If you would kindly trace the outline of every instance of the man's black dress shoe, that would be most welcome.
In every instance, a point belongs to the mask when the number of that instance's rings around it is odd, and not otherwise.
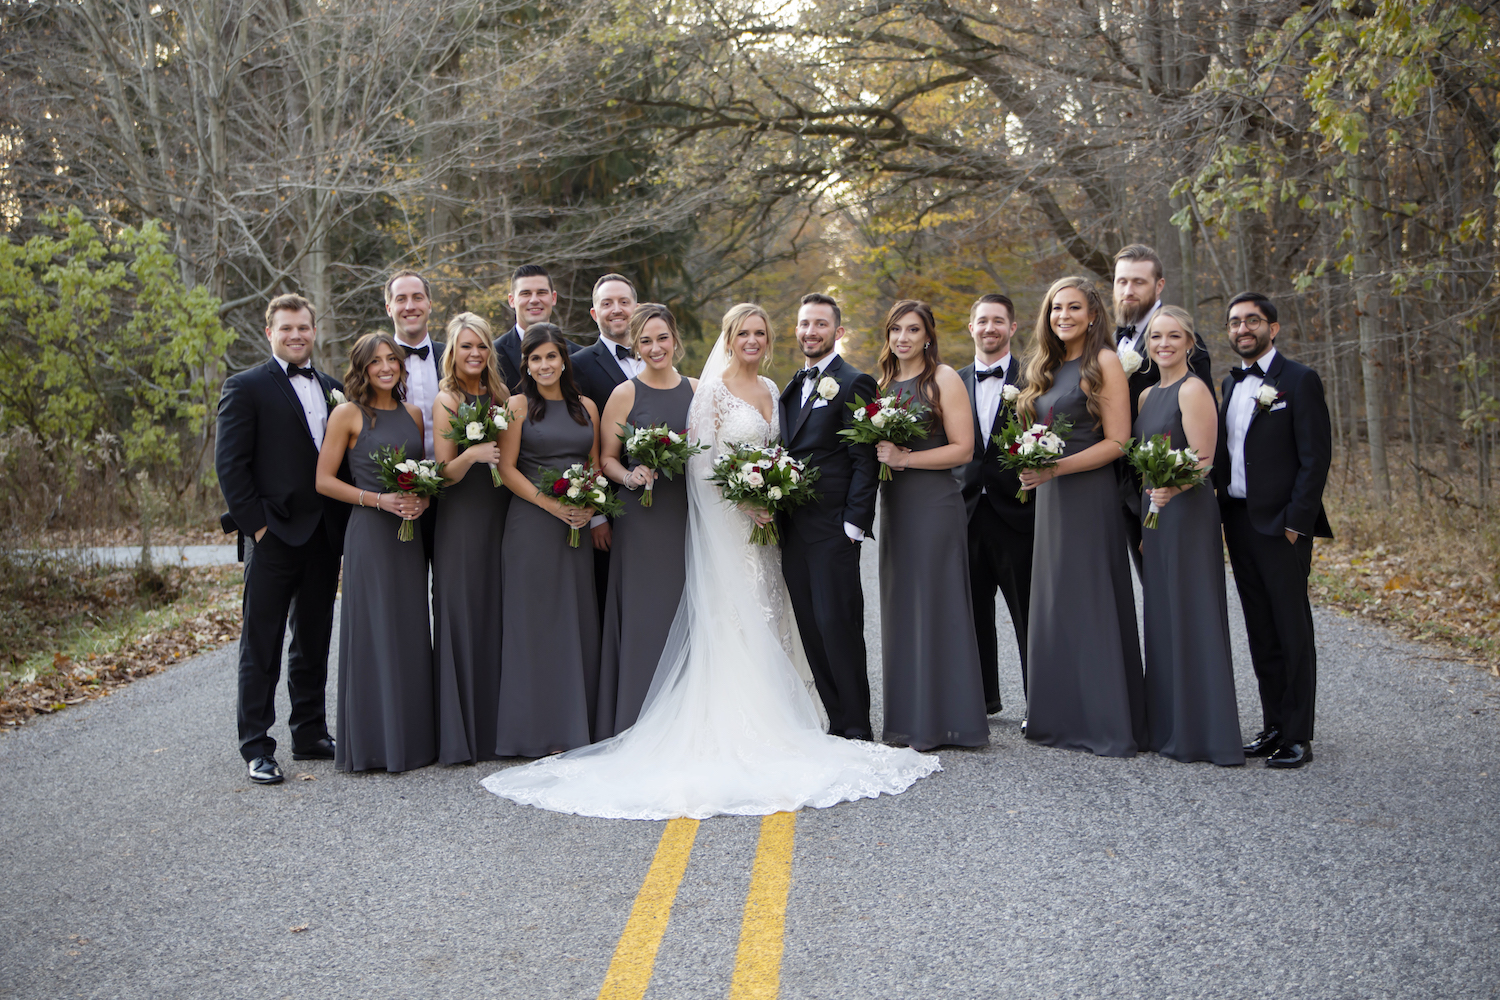
[[[1310,741],[1286,743],[1267,759],[1266,766],[1270,768],[1286,769],[1299,768],[1312,761],[1313,757]]]
[[[302,747],[293,747],[293,760],[335,760],[335,744],[333,738],[325,737],[312,744]]]
[[[1000,713],[1003,709],[1001,700],[997,699],[986,704],[986,715],[994,715]]]
[[[1264,757],[1272,755],[1280,748],[1282,741],[1280,731],[1275,728],[1269,728],[1260,732],[1251,742],[1244,745],[1243,750],[1247,757]]]
[[[285,779],[283,773],[273,756],[262,756],[251,760],[248,765],[248,776],[252,782],[260,784],[269,784],[280,783]]]

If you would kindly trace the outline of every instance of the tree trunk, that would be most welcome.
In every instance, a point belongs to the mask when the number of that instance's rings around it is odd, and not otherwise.
[[[1374,250],[1378,232],[1373,204],[1377,195],[1377,183],[1373,175],[1373,165],[1367,155],[1349,157],[1351,220],[1354,232],[1354,278],[1355,310],[1358,326],[1360,367],[1363,382],[1366,429],[1369,445],[1371,478],[1378,499],[1385,504],[1390,502],[1390,481],[1387,463],[1384,412],[1384,378],[1376,287],[1379,276],[1379,269]]]

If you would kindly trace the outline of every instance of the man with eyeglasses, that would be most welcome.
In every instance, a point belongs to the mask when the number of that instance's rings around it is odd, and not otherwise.
[[[1331,425],[1320,378],[1315,371],[1278,353],[1274,343],[1280,329],[1275,305],[1262,293],[1245,292],[1231,299],[1228,320],[1230,346],[1243,361],[1224,380],[1216,452],[1211,475],[1218,495],[1226,544],[1243,611],[1263,709],[1264,729],[1244,748],[1247,756],[1266,757],[1268,768],[1300,768],[1311,761],[1316,685],[1316,648],[1308,588],[1314,537],[1333,537],[1321,500],[1331,461]]]

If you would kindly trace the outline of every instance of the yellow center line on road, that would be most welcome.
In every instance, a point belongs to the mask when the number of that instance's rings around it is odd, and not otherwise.
[[[655,958],[664,933],[679,886],[687,866],[699,825],[698,820],[680,818],[669,821],[663,833],[654,859],[636,899],[630,916],[619,941],[599,994],[599,1000],[641,1000],[652,978]]]
[[[783,950],[786,906],[790,887],[796,814],[783,812],[764,817],[749,890],[746,901],[734,975],[729,1000],[775,1000],[779,992],[779,976]]]

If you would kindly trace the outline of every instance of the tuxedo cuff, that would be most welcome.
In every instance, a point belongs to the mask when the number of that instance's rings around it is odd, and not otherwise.
[[[608,518],[604,515],[600,514],[596,514],[589,522],[588,527],[591,529],[599,526],[608,522]]]
[[[856,542],[861,542],[866,539],[865,532],[857,526],[847,521],[842,524],[847,537]]]

